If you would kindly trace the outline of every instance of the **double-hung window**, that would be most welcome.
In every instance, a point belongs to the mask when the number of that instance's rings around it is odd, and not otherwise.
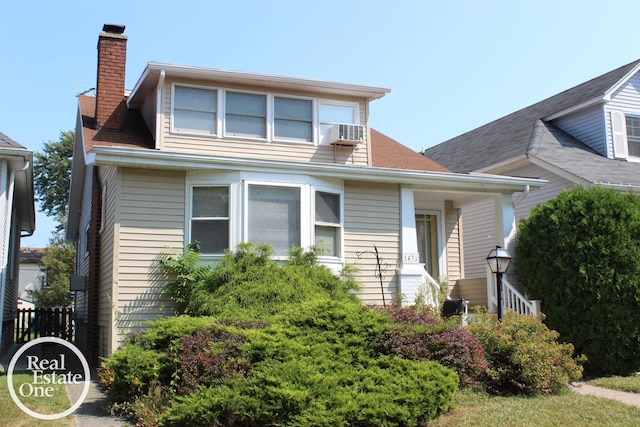
[[[275,139],[288,139],[301,140],[310,142],[313,141],[312,135],[313,131],[313,121],[312,117],[313,107],[311,100],[280,97],[276,96],[274,99],[274,135]]]
[[[326,102],[321,102],[319,108],[320,132],[320,144],[329,144],[329,131],[332,126],[339,123],[344,124],[357,124],[357,108],[355,104],[346,103],[342,104]]]
[[[338,194],[316,191],[315,194],[315,244],[323,251],[323,255],[338,257],[340,256],[341,238],[341,220],[340,197]]]
[[[229,187],[225,186],[196,186],[192,188],[192,192],[191,235],[191,242],[198,241],[200,245],[201,252],[205,254],[218,254],[229,248]]]
[[[226,91],[225,114],[225,130],[227,135],[239,136],[257,138],[266,138],[266,113],[267,109],[266,102],[266,95]]]
[[[211,134],[217,134],[217,90],[199,88],[182,86],[174,86],[174,92],[173,115],[173,129],[178,132],[185,132]]]
[[[291,246],[301,246],[301,187],[276,186],[249,184],[247,200],[248,234],[248,241],[255,243],[265,243],[270,245],[278,256],[288,256]]]
[[[624,118],[626,119],[626,127],[627,141],[628,155],[634,157],[640,157],[640,116],[632,116],[628,115]]]

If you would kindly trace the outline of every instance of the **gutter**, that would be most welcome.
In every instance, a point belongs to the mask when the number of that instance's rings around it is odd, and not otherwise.
[[[354,180],[374,182],[393,182],[423,189],[444,190],[474,191],[498,193],[511,193],[540,188],[548,181],[532,178],[507,177],[499,175],[479,174],[465,174],[446,172],[433,172],[384,168],[376,168],[365,166],[345,166],[323,163],[294,162],[273,160],[265,160],[197,154],[154,151],[143,149],[98,146],[93,148],[87,157],[87,164],[181,170],[221,170],[236,171],[240,169],[259,172],[271,171],[295,173],[347,180]]]

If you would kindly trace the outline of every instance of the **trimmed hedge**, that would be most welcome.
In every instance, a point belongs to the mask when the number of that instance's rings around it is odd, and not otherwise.
[[[527,294],[532,298],[542,300],[547,326],[559,332],[561,340],[573,343],[577,352],[585,354],[589,358],[584,368],[591,374],[608,374],[626,375],[640,370],[640,238],[640,198],[631,193],[626,194],[600,188],[587,189],[577,188],[563,191],[555,198],[533,209],[528,219],[521,221],[515,252],[520,279],[525,285]]]

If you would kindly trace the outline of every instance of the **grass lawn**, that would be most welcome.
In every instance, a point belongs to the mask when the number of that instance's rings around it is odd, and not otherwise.
[[[623,377],[617,376],[600,378],[588,381],[587,384],[622,391],[636,393],[640,393],[640,375],[632,375],[634,376]]]
[[[74,426],[73,415],[57,420],[49,421],[34,418],[22,411],[15,403],[11,397],[7,384],[7,376],[5,375],[0,378],[0,427],[6,427],[48,426],[55,427],[67,427]],[[50,414],[59,413],[69,409],[71,404],[65,390],[62,390],[64,386],[56,385],[53,398],[25,398],[21,400],[26,407],[40,414]],[[15,374],[13,378],[14,389],[24,382],[32,382],[32,374]]]
[[[568,391],[560,395],[548,397],[525,398],[521,397],[494,397],[483,394],[461,391],[457,398],[457,408],[429,425],[431,427],[463,427],[467,426],[500,427],[508,426],[517,427],[535,427],[554,426],[573,427],[596,426],[628,426],[640,424],[640,409],[614,401],[606,399],[580,395]]]

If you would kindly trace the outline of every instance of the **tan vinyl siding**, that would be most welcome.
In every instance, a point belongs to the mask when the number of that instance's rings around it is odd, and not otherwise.
[[[486,256],[496,243],[495,216],[495,204],[494,199],[466,206],[462,210],[462,216],[464,224],[463,237],[465,278],[486,277]],[[535,165],[529,165],[525,167],[505,172],[504,175],[515,176],[530,176],[548,180],[548,184],[540,189],[531,192],[516,206],[515,211],[516,223],[528,216],[531,209],[537,205],[553,198],[564,188],[570,188],[575,185],[566,179],[552,173]],[[520,193],[513,194],[514,200],[518,198]]]
[[[365,303],[382,304],[382,299],[380,279],[376,277],[376,260],[373,246],[377,246],[383,267],[383,286],[387,304],[395,299],[398,291],[396,275],[399,257],[398,249],[400,245],[400,188],[396,185],[373,184],[346,182],[344,193],[344,232],[345,260],[347,264],[356,265],[359,269],[358,280],[362,287],[361,296]],[[356,253],[362,253],[359,259]]]
[[[460,233],[460,229],[459,210],[454,208],[451,201],[445,201],[444,221],[445,229],[445,238],[447,265],[447,271],[443,273],[450,284],[463,276],[462,263]]]
[[[368,165],[368,144],[359,144],[355,147],[338,147],[327,145],[317,146],[312,143],[278,142],[253,141],[244,139],[220,138],[205,136],[176,133],[171,133],[171,105],[172,83],[185,83],[211,87],[211,83],[194,81],[184,82],[166,81],[163,91],[163,99],[162,132],[163,150],[177,152],[199,153],[203,154],[245,158],[254,158],[300,162],[326,163],[362,165]],[[367,132],[366,103],[364,99],[344,98],[337,98],[338,101],[358,102],[361,122]],[[249,90],[265,93],[271,92],[262,88],[235,87],[225,84],[224,89]],[[284,91],[277,94],[294,96],[315,97],[312,93],[296,93]],[[365,140],[369,138],[366,134]]]
[[[115,232],[114,228],[116,224],[118,195],[117,169],[113,167],[99,167],[102,190],[102,220],[100,236],[100,265],[99,308],[98,325],[100,333],[99,347],[99,356],[108,356],[112,347],[109,337],[113,338],[112,333],[114,317],[112,305],[115,296],[113,275],[117,273],[118,263],[114,262],[114,250]]]
[[[120,340],[123,335],[139,330],[144,322],[172,313],[171,302],[162,292],[164,280],[158,259],[170,248],[184,248],[185,202],[185,172],[146,170],[122,169],[121,174],[120,208],[119,219],[118,264],[116,323]]]

